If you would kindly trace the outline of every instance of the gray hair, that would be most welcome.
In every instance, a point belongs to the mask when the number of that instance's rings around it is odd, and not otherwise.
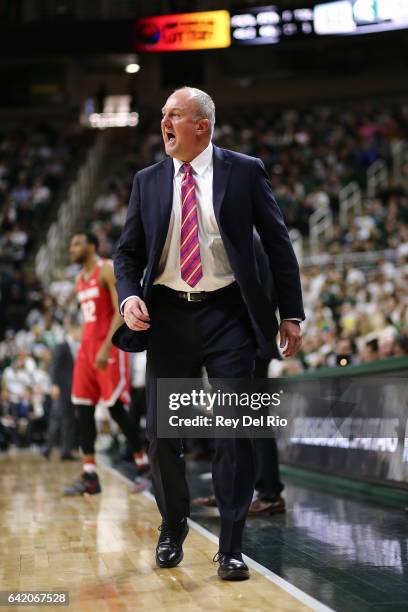
[[[180,91],[188,91],[193,95],[198,107],[198,113],[195,118],[197,119],[202,118],[208,119],[210,126],[210,130],[211,137],[214,131],[215,119],[215,105],[213,100],[210,95],[203,91],[197,88],[186,86],[181,88],[176,89],[174,93]]]

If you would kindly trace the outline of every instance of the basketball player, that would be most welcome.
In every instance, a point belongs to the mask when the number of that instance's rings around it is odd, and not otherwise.
[[[98,257],[99,239],[93,233],[78,233],[72,237],[70,247],[71,262],[81,264],[82,268],[76,280],[76,290],[83,317],[82,338],[75,362],[72,389],[72,401],[78,409],[80,444],[83,455],[83,470],[81,476],[70,486],[65,489],[64,495],[100,494],[101,488],[96,467],[94,449],[96,430],[94,414],[96,404],[101,400],[108,409],[111,416],[122,430],[133,450],[137,448],[137,433],[123,404],[130,401],[129,389],[130,385],[129,356],[112,345],[111,340],[112,334],[122,322],[122,316],[118,313],[113,264],[112,260]],[[135,462],[138,463],[140,453],[134,453]]]

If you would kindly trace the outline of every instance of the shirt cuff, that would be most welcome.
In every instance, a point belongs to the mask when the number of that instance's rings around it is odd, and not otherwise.
[[[139,297],[135,295],[130,295],[132,296],[129,296],[122,301],[120,305],[120,313],[123,317],[124,311],[123,313],[124,306],[127,301],[132,298]]]
[[[302,321],[302,319],[298,318],[285,318],[281,320],[284,321],[295,321],[301,323]]]

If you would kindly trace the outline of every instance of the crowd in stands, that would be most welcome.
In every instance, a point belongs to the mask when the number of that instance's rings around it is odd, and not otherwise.
[[[348,263],[343,269],[337,269],[332,265],[325,269],[314,267],[302,270],[302,275],[306,317],[303,346],[301,355],[297,362],[301,364],[301,369],[314,369],[319,367],[366,363],[390,357],[408,355],[408,257],[402,256],[395,261],[382,260],[374,267],[364,270]]]
[[[35,243],[39,230],[47,231],[43,224],[51,213],[64,186],[71,176],[71,169],[80,161],[89,141],[89,136],[80,131],[74,123],[62,121],[53,125],[47,122],[4,129],[0,128],[0,324],[0,334],[11,325],[18,330],[24,323],[24,315],[30,302],[37,299],[36,295],[42,288],[32,274],[27,273],[27,258]]]
[[[392,179],[375,198],[364,198],[361,216],[349,218],[346,228],[336,223],[332,234],[322,251],[334,255],[348,252],[390,250],[389,255],[373,265],[303,265],[302,273],[306,320],[303,326],[303,350],[296,358],[286,361],[273,360],[269,375],[296,374],[312,369],[365,363],[408,354],[408,172],[405,166],[401,183],[396,184]],[[40,129],[36,132],[11,134],[0,137],[0,217],[3,230],[0,242],[1,291],[15,306],[18,333],[8,331],[0,344],[0,369],[2,373],[2,406],[9,435],[20,444],[43,433],[49,395],[47,363],[54,345],[63,337],[67,304],[74,308],[71,295],[75,270],[70,267],[60,272],[49,287],[43,287],[33,275],[25,275],[20,265],[30,244],[33,219],[49,204],[66,168],[72,150],[66,140],[49,131]],[[215,144],[262,158],[288,226],[307,235],[309,215],[320,206],[327,206],[337,216],[339,189],[352,180],[357,180],[364,190],[367,167],[377,159],[383,159],[391,170],[392,154],[391,147],[394,140],[408,140],[408,104],[388,107],[361,105],[352,110],[320,108],[304,111],[285,111],[252,115],[242,111],[219,117],[214,136]],[[163,148],[157,118],[141,130],[131,130],[128,138],[121,139],[111,157],[116,161],[95,203],[93,214],[86,227],[98,235],[101,255],[112,257],[125,219],[132,180],[136,171],[163,158]]]
[[[302,111],[286,110],[259,114],[255,120],[246,113],[233,115],[225,120],[221,115],[215,135],[215,141],[221,146],[259,157],[263,160],[271,179],[273,189],[289,227],[299,229],[303,235],[307,235],[309,217],[317,209],[323,207],[330,208],[335,215],[338,211],[338,197],[340,189],[352,181],[357,181],[364,189],[367,170],[372,163],[379,159],[384,160],[389,167],[392,161],[392,143],[398,140],[408,140],[408,104],[391,104],[388,108],[382,103],[375,104],[361,103],[348,108],[318,107]],[[342,239],[343,248],[351,247],[349,239]],[[388,192],[384,197],[383,204],[393,194]],[[407,196],[406,191],[401,196]]]
[[[51,397],[50,392],[51,386],[48,372],[51,352],[47,345],[40,342],[40,338],[35,338],[34,332],[30,331],[22,337],[20,331],[15,339],[8,338],[0,344],[0,355],[2,372],[1,395],[0,450],[11,444],[21,448],[35,444],[40,446],[44,443]]]
[[[330,208],[336,220],[332,234],[321,251],[333,255],[389,250],[389,257],[363,269],[349,265],[342,268],[310,266],[302,266],[303,288],[307,319],[304,325],[304,347],[300,358],[275,365],[271,372],[297,373],[307,369],[339,365],[343,355],[343,363],[361,363],[394,356],[408,355],[408,174],[408,165],[403,166],[401,183],[394,182],[392,171],[392,145],[394,141],[408,140],[408,105],[375,105],[361,104],[352,110],[321,108],[302,112],[288,111],[259,115],[256,120],[242,112],[218,118],[213,140],[216,144],[262,158],[269,173],[275,194],[289,228],[296,228],[307,236],[309,215],[321,205]],[[112,256],[126,216],[128,196],[135,171],[164,157],[161,137],[154,122],[139,142],[133,141],[117,155],[121,162],[98,200],[89,227],[98,234],[105,254]],[[350,214],[345,228],[338,223],[338,195],[341,188],[355,179],[364,191],[367,168],[378,159],[384,160],[389,168],[389,182],[372,198],[364,197],[361,212],[357,217]]]
[[[301,111],[255,111],[219,112],[213,141],[220,146],[262,158],[271,180],[272,186],[288,227],[298,229],[304,237],[308,236],[310,215],[319,208],[327,208],[333,212],[335,221],[333,235],[324,245],[322,251],[332,254],[373,250],[394,249],[406,241],[406,227],[408,223],[408,162],[402,169],[402,182],[396,184],[391,171],[389,181],[374,198],[364,197],[362,214],[357,217],[350,215],[346,227],[341,227],[338,221],[339,190],[354,180],[365,190],[367,170],[374,161],[382,159],[391,170],[393,156],[392,147],[395,142],[408,141],[408,104],[361,104],[349,109],[333,108],[318,108]],[[96,203],[93,228],[99,231],[107,252],[112,253],[126,215],[127,201],[135,171],[162,159],[164,154],[157,116],[143,129],[143,136],[134,134],[117,156],[121,163],[105,185],[105,191]]]
[[[46,221],[54,214],[53,209],[61,198],[93,137],[79,129],[76,122],[64,119],[0,128],[0,340],[1,405],[0,448],[10,441],[19,446],[25,446],[33,442],[42,443],[45,434],[47,413],[50,400],[48,367],[54,342],[63,334],[62,319],[52,297],[32,271],[32,264],[29,260],[39,234],[47,229]]]

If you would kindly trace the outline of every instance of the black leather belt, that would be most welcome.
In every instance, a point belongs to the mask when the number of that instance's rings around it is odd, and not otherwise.
[[[183,292],[171,289],[163,285],[155,285],[154,289],[172,298],[183,300],[189,302],[198,303],[211,300],[217,298],[226,293],[234,290],[238,289],[237,283],[233,282],[225,287],[212,291],[207,292],[205,291],[196,292],[198,291],[187,292]]]

